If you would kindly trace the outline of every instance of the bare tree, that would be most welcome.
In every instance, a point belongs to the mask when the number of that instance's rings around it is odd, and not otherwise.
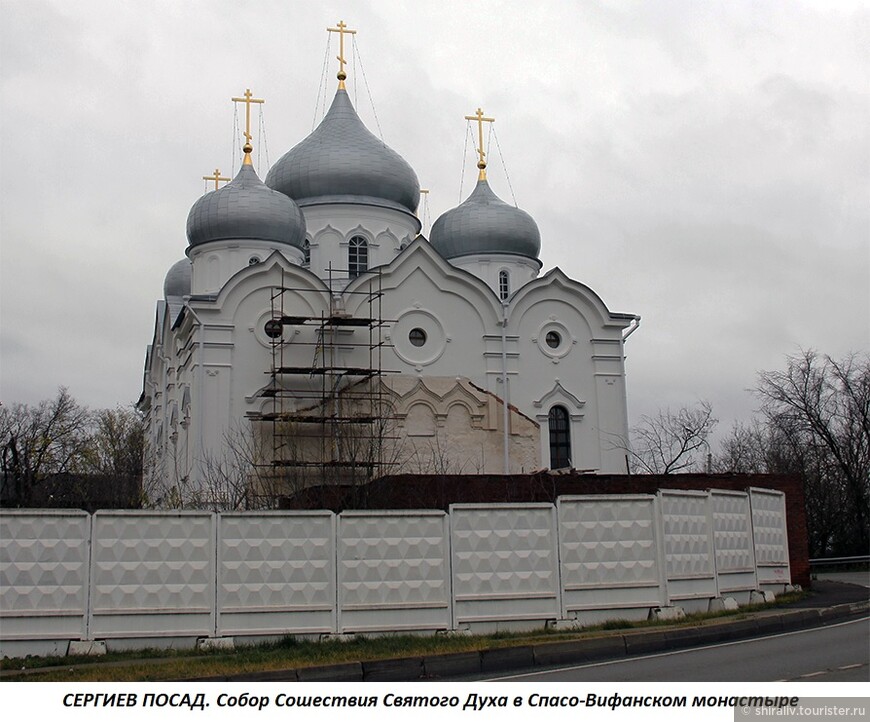
[[[17,403],[7,406],[0,405],[0,472],[2,476],[2,503],[7,506],[27,507],[42,506],[65,508],[126,508],[138,506],[141,502],[143,424],[138,414],[130,408],[105,409],[92,412],[75,400],[65,388],[60,388],[54,398],[32,405]]]
[[[92,414],[91,423],[91,442],[88,449],[88,464],[92,472],[117,476],[141,476],[143,468],[144,440],[144,422],[142,416],[134,407],[119,407],[112,409],[100,409]]]
[[[870,355],[851,354],[839,361],[811,350],[787,358],[786,370],[760,372],[757,394],[762,401],[762,410],[771,434],[780,441],[779,447],[788,452],[792,468],[798,469],[804,481],[811,535],[811,553],[866,554],[870,544],[870,419]]]
[[[66,388],[60,387],[54,399],[45,400],[34,406],[18,403],[8,406],[0,406],[0,443],[3,447],[0,462],[3,477],[5,502],[15,506],[30,506],[35,496],[36,487],[52,475],[77,473],[85,470],[85,453],[89,444],[89,411],[72,397]]]
[[[647,474],[670,474],[696,470],[709,470],[709,462],[705,462],[705,456],[710,454],[708,439],[718,420],[713,417],[711,404],[702,400],[694,407],[683,407],[674,412],[669,409],[660,410],[656,416],[642,416],[639,424],[632,429],[630,447],[621,446],[628,454],[632,472]]]
[[[181,509],[186,507],[186,502],[190,495],[190,477],[181,471],[182,466],[176,445],[170,442],[163,447],[156,445],[154,441],[146,436],[143,441],[142,505],[146,508],[171,509]]]
[[[232,427],[225,433],[220,453],[205,454],[201,466],[203,476],[200,489],[187,500],[187,506],[212,509],[218,511],[233,511],[275,508],[277,501],[283,490],[280,476],[271,464],[272,458],[272,448],[268,440],[258,427],[251,423]]]

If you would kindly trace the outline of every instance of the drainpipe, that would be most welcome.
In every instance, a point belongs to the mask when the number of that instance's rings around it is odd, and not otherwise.
[[[627,391],[625,379],[625,370],[624,366],[625,356],[624,345],[627,338],[640,326],[641,316],[635,315],[630,324],[627,330],[622,336],[623,373],[623,393],[624,415],[625,421],[623,431],[625,435],[624,443],[628,449],[630,442],[628,430],[628,412]],[[628,453],[625,454],[626,473],[630,475],[630,466]]]
[[[623,334],[622,338],[623,342],[635,331],[636,331],[640,324],[641,316],[635,315],[631,322],[630,326],[628,327],[627,332]]]
[[[502,311],[503,313],[501,335],[502,357],[502,373],[501,375],[503,387],[503,426],[504,474],[510,473],[509,436],[509,397],[507,367],[506,335],[507,317],[507,303],[502,301]]]
[[[199,417],[199,452],[196,461],[199,472],[197,482],[201,483],[203,476],[201,467],[204,442],[203,428],[204,426],[204,382],[205,368],[204,363],[205,359],[204,352],[204,324],[196,313],[189,304],[189,299],[184,301],[184,306],[190,313],[197,324],[199,329],[199,377],[197,382],[199,403],[201,407]]]

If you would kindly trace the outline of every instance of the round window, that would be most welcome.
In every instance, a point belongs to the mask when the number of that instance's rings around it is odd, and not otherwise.
[[[260,258],[256,256],[251,256],[253,257],[250,257],[248,262],[250,266],[260,263]]]
[[[554,331],[550,331],[546,333],[545,341],[547,346],[553,349],[557,349],[561,344],[562,340],[561,336],[558,332]]]
[[[411,344],[416,347],[422,347],[426,342],[427,336],[424,330],[418,327],[411,330],[408,337]]]
[[[280,319],[271,319],[266,322],[264,328],[265,333],[269,338],[274,339],[280,338],[283,334],[283,325]]]

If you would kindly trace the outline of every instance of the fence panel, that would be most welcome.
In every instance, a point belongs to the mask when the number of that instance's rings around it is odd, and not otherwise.
[[[790,570],[786,518],[785,495],[778,491],[751,487],[749,491],[752,521],[753,537],[759,587],[765,591],[782,592],[785,586],[790,583]]]
[[[718,596],[713,549],[713,535],[709,494],[705,491],[659,490],[658,495],[662,522],[668,596],[672,603],[677,602],[687,611],[707,611],[711,600]]]
[[[92,638],[99,639],[214,636],[215,629],[215,515],[208,512],[97,511],[93,517],[93,546],[92,550],[90,632]]]
[[[540,626],[546,620],[560,618],[558,553],[555,523],[555,508],[549,504],[458,504],[450,506],[451,546],[455,625],[482,631]]]
[[[65,654],[67,641],[85,639],[87,635],[87,597],[90,547],[90,517],[86,512],[52,510],[4,511],[0,519],[0,627],[2,631],[0,655],[18,656],[20,644],[27,640],[45,640],[41,643],[30,646],[22,653]]]
[[[648,495],[590,495],[560,497],[557,503],[563,608],[565,617],[575,619],[584,624],[615,618],[645,618],[650,609],[667,605],[668,598],[664,575],[656,498]]]
[[[335,601],[335,515],[326,512],[287,512],[221,513],[218,519],[217,635],[222,636],[305,634],[333,633],[336,628]]]
[[[734,598],[740,604],[749,603],[751,592],[757,589],[755,558],[752,536],[752,522],[749,495],[743,492],[720,490],[711,490],[711,502],[713,515],[714,543],[717,576],[720,595]]]
[[[452,628],[449,562],[448,516],[441,511],[379,511],[375,512],[343,512],[338,519],[338,572],[339,632],[348,632],[446,630]]]

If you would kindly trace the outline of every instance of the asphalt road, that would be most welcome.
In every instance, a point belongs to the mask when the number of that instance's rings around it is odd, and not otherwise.
[[[866,587],[870,587],[870,570],[864,570],[866,571],[818,573],[818,579],[823,580],[841,582]]]
[[[870,682],[870,616],[829,626],[710,646],[546,671],[490,677],[489,680],[548,681],[563,682],[586,681],[605,681],[610,682],[633,681],[681,682],[687,681],[735,682],[781,681]]]

